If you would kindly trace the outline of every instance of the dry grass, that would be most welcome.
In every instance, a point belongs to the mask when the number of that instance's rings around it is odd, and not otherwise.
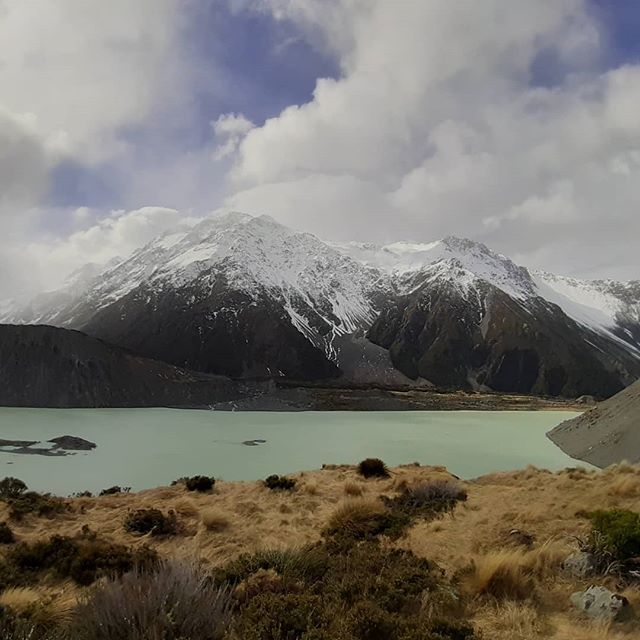
[[[514,599],[526,599],[531,597],[534,592],[536,584],[558,570],[562,561],[568,555],[565,546],[549,543],[530,550],[516,549],[501,549],[472,557],[470,566],[465,572],[461,584],[464,591],[470,596],[489,595],[497,598]]]
[[[16,613],[22,614],[32,609],[42,601],[42,593],[34,589],[25,587],[20,587],[16,588],[6,588],[0,595],[0,606],[5,607]]]
[[[418,556],[432,559],[450,575],[474,563],[464,578],[465,592],[474,596],[470,615],[486,638],[524,640],[629,640],[640,637],[639,630],[618,625],[610,628],[581,619],[569,606],[569,594],[587,585],[572,581],[558,570],[558,563],[575,548],[572,536],[585,536],[590,524],[578,512],[616,507],[640,511],[640,466],[618,465],[600,472],[580,468],[553,473],[531,467],[520,471],[488,475],[462,484],[468,493],[468,501],[457,506],[452,514],[431,522],[417,521],[408,530],[406,536],[390,544],[409,549]],[[71,510],[48,519],[30,515],[12,526],[18,539],[31,542],[55,535],[76,536],[85,524],[110,542],[136,546],[148,543],[163,556],[199,558],[216,567],[243,554],[267,548],[298,547],[317,542],[330,522],[348,524],[356,514],[375,514],[384,509],[378,495],[394,496],[400,487],[452,478],[442,467],[405,466],[392,469],[392,478],[368,482],[360,480],[354,467],[341,465],[295,475],[300,490],[286,493],[269,491],[259,482],[217,482],[215,493],[185,494],[184,487],[165,487],[137,493],[70,500]],[[121,524],[129,509],[156,508],[166,512],[173,509],[178,515],[180,532],[176,537],[138,539],[125,533]],[[52,611],[58,606],[62,615],[72,607],[78,593],[57,585],[35,590]],[[516,528],[535,537],[533,548],[505,548],[504,532]],[[630,590],[627,596],[640,612],[640,593]],[[8,593],[9,600],[28,602],[29,594]],[[0,520],[7,517],[7,506],[0,502]],[[210,511],[215,529],[209,530],[206,521]],[[364,498],[356,492],[365,486]],[[490,593],[501,594],[498,601]],[[0,547],[0,556],[8,551]]]
[[[359,497],[363,495],[363,488],[362,483],[358,482],[351,481],[347,481],[344,485],[344,491],[345,495],[352,497]]]
[[[206,530],[213,532],[219,532],[224,531],[231,526],[231,521],[227,514],[226,514],[217,508],[214,507],[203,510],[200,514],[201,520]]]
[[[507,601],[502,603],[490,604],[479,611],[476,617],[476,624],[485,637],[495,640],[526,640],[549,637],[550,629],[549,622],[542,619],[538,609],[532,603]]]

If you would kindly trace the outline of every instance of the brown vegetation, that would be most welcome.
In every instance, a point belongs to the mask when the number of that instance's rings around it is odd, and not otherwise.
[[[112,561],[134,555],[149,547],[162,558],[200,559],[209,573],[225,568],[226,584],[233,586],[237,625],[228,631],[230,638],[251,638],[251,620],[277,623],[264,612],[295,611],[297,616],[331,607],[344,608],[340,630],[331,629],[312,637],[354,637],[364,620],[377,620],[380,629],[403,630],[407,638],[429,638],[437,617],[453,615],[436,593],[459,593],[465,606],[464,619],[484,638],[508,640],[631,640],[639,635],[634,623],[605,625],[585,619],[570,608],[569,595],[593,581],[575,579],[561,571],[561,561],[591,535],[593,522],[585,515],[613,508],[640,512],[640,468],[627,465],[597,471],[574,469],[554,473],[530,467],[516,472],[491,474],[470,482],[457,481],[442,468],[410,465],[391,469],[391,477],[364,481],[354,466],[337,466],[290,476],[297,483],[294,491],[270,490],[261,482],[216,482],[215,492],[189,492],[183,484],[139,492],[67,499],[63,511],[27,513],[10,524],[17,543],[0,546],[0,563],[6,570],[25,549],[35,550],[36,560],[52,536],[61,536],[89,557],[97,569],[84,580],[109,573]],[[426,559],[437,570],[436,591],[424,590],[406,605],[417,608],[427,631],[411,631],[402,612],[393,613],[377,596],[359,597],[352,607],[340,594],[325,595],[323,589],[332,590],[332,578],[318,578],[317,563],[331,561],[359,567],[353,586],[367,584],[366,567],[389,561],[386,554],[404,550],[409,565]],[[46,565],[29,571],[28,584],[12,584],[11,572],[0,595],[0,611],[33,619],[68,620],[77,600],[89,597],[85,587],[76,585],[72,574]],[[176,518],[176,533],[170,536],[133,536],[122,527],[128,513],[153,509]],[[467,498],[442,511],[409,509],[418,499],[450,496],[451,491],[463,490]],[[389,514],[396,516],[399,503],[407,519],[399,530],[389,527]],[[640,590],[628,587],[624,593],[640,612]],[[615,589],[625,588],[614,575],[597,580]],[[0,522],[10,517],[10,499],[0,502]],[[349,550],[365,546],[373,564]],[[514,529],[522,535],[512,544],[508,544]],[[338,533],[347,531],[352,541],[346,544]],[[294,632],[299,620],[290,619]],[[109,545],[117,545],[112,559]]]

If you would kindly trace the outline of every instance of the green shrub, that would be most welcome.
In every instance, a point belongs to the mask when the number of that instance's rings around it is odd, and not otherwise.
[[[216,577],[217,584],[231,588],[250,578],[267,577],[263,589],[243,589],[243,598],[238,598],[230,637],[246,640],[449,640],[468,640],[472,638],[472,629],[463,623],[464,611],[454,591],[444,581],[442,572],[433,564],[407,551],[385,548],[373,540],[354,541],[350,544],[337,545],[329,540],[294,552],[273,551],[243,557],[222,568]],[[429,617],[423,616],[423,597],[429,593]],[[449,620],[448,615],[455,615],[459,620]]]
[[[10,477],[6,477],[0,481],[0,499],[5,500],[9,500],[17,497],[27,490],[27,485],[22,481],[16,478]]]
[[[382,460],[377,458],[368,458],[361,461],[358,465],[357,470],[359,474],[366,478],[388,478],[390,475],[388,468]]]
[[[124,523],[125,530],[130,533],[143,534],[149,534],[153,536],[170,535],[177,533],[177,519],[175,514],[172,510],[166,515],[159,510],[154,508],[142,509],[129,512],[126,517]]]
[[[307,631],[321,627],[325,621],[322,617],[322,600],[320,596],[311,594],[291,594],[270,593],[258,595],[250,601],[236,625],[236,631],[243,640],[297,640],[305,637]]]
[[[184,482],[187,490],[189,491],[206,492],[212,490],[215,484],[215,478],[199,475],[187,478],[185,478]]]
[[[288,478],[284,476],[279,476],[274,474],[269,476],[265,479],[264,484],[266,487],[272,490],[291,490],[295,488],[296,484],[296,479]]]
[[[324,574],[327,568],[327,559],[325,554],[321,552],[316,547],[297,549],[267,549],[251,554],[244,554],[217,571],[216,578],[219,582],[224,582],[228,584],[238,584],[260,571],[274,570],[281,577],[295,581],[316,579]]]
[[[76,539],[56,535],[47,540],[31,544],[21,543],[11,548],[0,573],[2,586],[18,586],[35,583],[42,574],[49,573],[59,578],[70,578],[80,585],[88,585],[100,577],[120,575],[138,566],[153,567],[157,561],[157,553],[145,547],[137,550],[132,550],[122,545],[114,544],[98,540]]]
[[[640,556],[640,514],[628,510],[618,509],[594,511],[588,515],[592,523],[591,544],[594,551],[608,554],[618,561],[623,561]]]
[[[0,525],[0,544],[11,544],[15,542],[15,537],[12,530],[6,522],[2,522]]]
[[[32,491],[28,491],[8,500],[10,508],[10,517],[18,521],[28,514],[35,514],[39,516],[51,516],[66,510],[68,505],[64,499],[48,494],[41,494]]]
[[[90,594],[77,608],[71,626],[73,640],[221,640],[227,628],[230,620],[230,598],[228,589],[216,587],[205,573],[194,565],[175,562],[163,562],[153,572],[137,570],[109,582]]]

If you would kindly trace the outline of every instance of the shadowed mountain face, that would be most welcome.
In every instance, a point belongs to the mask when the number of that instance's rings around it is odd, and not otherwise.
[[[0,325],[0,406],[62,407],[118,407],[190,405],[205,406],[218,401],[230,400],[239,396],[237,386],[227,378],[191,372],[156,361],[134,356],[128,352],[76,331],[44,326],[26,326]]]
[[[571,396],[587,394],[603,397],[613,394],[640,375],[640,286],[637,282],[581,281],[542,272],[532,273],[479,243],[451,237],[428,244],[396,243],[382,247],[355,243],[336,245],[286,227],[265,216],[230,213],[161,235],[126,259],[109,264],[96,276],[94,265],[60,290],[40,297],[19,309],[4,305],[0,320],[15,323],[43,323],[76,329],[147,357],[190,369],[237,378],[267,377],[309,381],[341,378],[346,382],[400,385],[434,384],[441,387]]]
[[[393,364],[410,378],[425,377],[438,386],[452,388],[481,388],[499,391],[573,397],[586,394],[601,396],[613,395],[623,387],[628,376],[640,371],[640,367],[629,358],[629,371],[617,371],[619,360],[625,361],[625,351],[615,342],[590,333],[566,316],[560,308],[542,299],[528,300],[526,305],[489,285],[484,285],[481,295],[470,298],[446,285],[426,287],[403,298],[383,312],[368,331],[369,339],[389,350]],[[595,342],[591,348],[585,348],[586,340]]]

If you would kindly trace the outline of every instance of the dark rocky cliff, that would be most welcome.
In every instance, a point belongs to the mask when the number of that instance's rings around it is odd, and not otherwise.
[[[630,356],[612,340],[607,340],[579,325],[564,314],[560,308],[541,298],[527,301],[526,305],[487,283],[479,295],[466,297],[446,282],[426,287],[400,299],[384,311],[371,327],[368,336],[374,343],[389,349],[393,364],[410,378],[422,377],[441,387],[450,388],[488,388],[496,391],[574,397],[586,394],[608,398],[640,375],[640,360]]]
[[[197,373],[134,355],[122,349],[76,331],[40,325],[32,326],[0,325],[0,406],[62,407],[206,406],[216,402],[234,399],[240,395],[236,384],[228,378]]]

